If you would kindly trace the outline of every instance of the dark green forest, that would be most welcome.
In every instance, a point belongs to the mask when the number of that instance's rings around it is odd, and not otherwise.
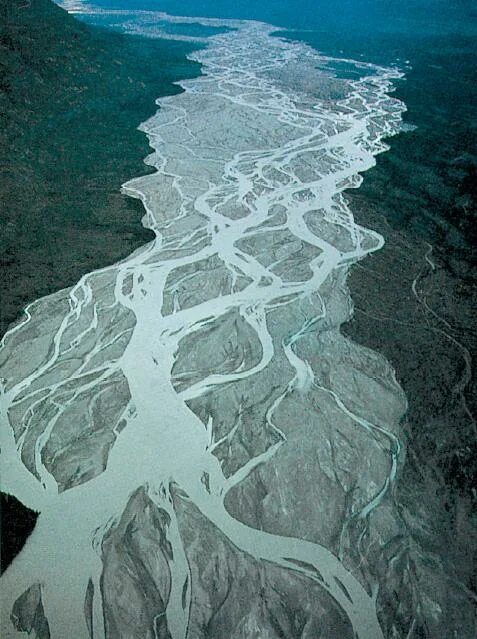
[[[190,45],[176,42],[144,39],[101,30],[81,23],[48,0],[0,0],[0,202],[1,306],[0,329],[3,334],[10,323],[17,319],[28,302],[76,282],[82,274],[120,259],[153,236],[139,224],[143,213],[141,203],[120,194],[120,186],[126,180],[151,170],[142,163],[148,152],[147,138],[135,127],[155,111],[155,98],[181,90],[173,81],[200,73],[198,65],[185,59]]]

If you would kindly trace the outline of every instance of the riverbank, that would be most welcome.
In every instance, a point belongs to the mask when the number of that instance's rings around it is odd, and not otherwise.
[[[149,150],[146,137],[135,128],[155,111],[155,98],[181,91],[174,81],[200,73],[199,65],[186,59],[193,47],[188,43],[147,39],[110,32],[83,24],[48,0],[14,1],[0,0],[1,23],[0,32],[0,72],[2,79],[0,103],[0,199],[2,203],[0,241],[2,277],[0,287],[1,298],[0,329],[2,335],[30,301],[75,283],[85,273],[116,261],[154,237],[139,224],[144,211],[138,202],[120,193],[121,184],[132,177],[151,171],[143,162]]]
[[[410,403],[405,422],[408,455],[395,496],[409,532],[405,559],[413,564],[417,587],[426,592],[427,569],[416,549],[417,542],[449,576],[448,618],[456,620],[463,601],[476,591],[477,535],[475,476],[476,468],[476,401],[477,377],[474,363],[477,346],[473,310],[476,306],[475,232],[477,159],[475,155],[476,131],[474,45],[468,38],[452,37],[427,39],[414,47],[413,63],[405,81],[398,84],[396,95],[409,107],[405,119],[418,128],[390,140],[390,151],[380,158],[376,167],[367,173],[362,188],[348,195],[357,222],[380,232],[387,240],[383,249],[352,269],[348,281],[355,307],[353,319],[343,329],[354,340],[384,354],[391,363]],[[415,626],[425,628],[425,620],[418,619]],[[466,622],[469,629],[476,622],[469,618]]]
[[[406,104],[408,110],[404,117],[408,130],[388,141],[390,150],[379,157],[376,166],[366,173],[361,187],[346,194],[357,222],[384,235],[385,247],[351,269],[348,282],[355,309],[353,319],[343,327],[343,332],[353,340],[383,354],[391,364],[410,404],[405,420],[408,455],[395,496],[409,531],[404,557],[415,566],[416,587],[425,592],[429,577],[416,549],[416,540],[447,571],[450,592],[458,582],[462,596],[476,591],[477,539],[476,447],[477,379],[474,361],[477,348],[474,312],[477,305],[476,268],[477,154],[477,80],[475,66],[475,39],[458,29],[405,29],[401,26],[389,31],[339,33],[335,31],[281,32],[282,36],[303,40],[328,55],[368,60],[405,69],[405,78],[397,82],[395,96]],[[461,603],[454,591],[446,614],[451,620]],[[425,620],[416,619],[416,631],[425,632]]]

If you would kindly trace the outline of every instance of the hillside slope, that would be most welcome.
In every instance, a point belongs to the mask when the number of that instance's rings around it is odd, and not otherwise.
[[[121,182],[148,171],[142,161],[148,152],[147,139],[135,127],[155,111],[154,100],[159,96],[180,91],[173,81],[199,73],[199,66],[185,59],[190,46],[179,43],[137,38],[101,30],[82,24],[48,0],[0,0],[0,211],[1,299],[0,329],[2,333],[19,315],[23,306],[34,299],[73,283],[84,273],[117,260],[153,236],[141,227],[142,206],[119,192]]]

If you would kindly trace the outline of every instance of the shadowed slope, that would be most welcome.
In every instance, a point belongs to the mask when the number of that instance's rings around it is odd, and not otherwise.
[[[48,0],[17,1],[0,0],[0,197],[1,203],[0,257],[2,269],[0,331],[4,332],[26,304],[36,298],[74,283],[84,272],[115,261],[153,237],[138,223],[143,213],[136,202],[120,194],[120,184],[135,174],[144,173],[143,159],[147,152],[147,140],[134,128],[155,110],[154,101],[158,96],[181,91],[172,82],[198,73],[200,66],[184,59],[190,45],[125,36],[93,28],[80,23]]]

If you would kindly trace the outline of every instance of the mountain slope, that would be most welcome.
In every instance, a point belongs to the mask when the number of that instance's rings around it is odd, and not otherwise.
[[[145,171],[143,160],[148,151],[146,136],[135,130],[136,126],[155,110],[154,99],[180,90],[171,83],[182,77],[198,74],[199,66],[184,59],[189,47],[181,43],[146,40],[100,30],[82,24],[48,0],[0,0],[0,199],[2,203],[0,244],[2,276],[0,294],[2,298],[1,333],[16,318],[24,305],[38,297],[73,283],[85,272],[115,261],[152,237],[141,226],[142,207],[119,193],[121,182]]]

